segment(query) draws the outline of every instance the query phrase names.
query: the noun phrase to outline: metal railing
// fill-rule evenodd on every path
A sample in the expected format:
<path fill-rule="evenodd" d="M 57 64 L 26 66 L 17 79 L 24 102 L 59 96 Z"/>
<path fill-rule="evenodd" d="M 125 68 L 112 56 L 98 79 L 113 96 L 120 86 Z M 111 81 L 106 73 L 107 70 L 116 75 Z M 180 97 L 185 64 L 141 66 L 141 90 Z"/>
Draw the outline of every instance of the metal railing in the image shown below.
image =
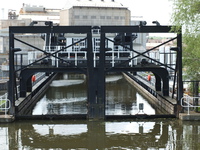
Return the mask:
<path fill-rule="evenodd" d="M 144 80 L 152 85 L 155 85 L 156 80 L 155 82 L 155 77 L 153 76 L 152 75 L 149 81 L 148 78 L 149 73 L 145 72 L 137 72 L 137 75 Z"/>
<path fill-rule="evenodd" d="M 200 99 L 200 97 L 191 97 L 188 95 L 184 95 L 186 96 L 182 97 L 181 102 L 181 106 L 184 107 L 189 108 L 187 109 L 188 113 L 186 114 L 190 115 L 190 108 L 196 108 L 200 107 L 197 103 L 197 105 L 194 105 L 194 101 L 197 99 Z"/>
<path fill-rule="evenodd" d="M 35 75 L 36 79 L 37 80 L 33 82 L 32 85 L 34 86 L 35 85 L 43 79 L 44 79 L 46 75 L 44 74 L 46 73 L 39 72 L 41 73 L 36 73 Z"/>
<path fill-rule="evenodd" d="M 5 117 L 6 115 L 8 110 L 10 109 L 11 103 L 9 99 L 7 99 L 7 95 L 8 96 L 6 92 L 4 95 L 0 96 L 0 111 L 4 111 L 5 113 Z"/>

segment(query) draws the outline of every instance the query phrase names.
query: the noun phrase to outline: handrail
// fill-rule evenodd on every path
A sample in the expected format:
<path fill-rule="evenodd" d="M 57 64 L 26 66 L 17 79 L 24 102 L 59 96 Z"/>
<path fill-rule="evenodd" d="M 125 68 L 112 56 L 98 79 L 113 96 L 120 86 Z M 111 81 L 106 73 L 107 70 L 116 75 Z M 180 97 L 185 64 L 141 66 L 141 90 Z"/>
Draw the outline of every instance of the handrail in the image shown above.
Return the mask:
<path fill-rule="evenodd" d="M 185 95 L 185 96 L 181 98 L 181 106 L 183 107 L 187 107 L 188 109 L 188 115 L 190 115 L 189 110 L 190 112 L 189 108 L 195 108 L 200 107 L 198 104 L 196 105 L 191 104 L 191 101 L 192 103 L 194 99 L 200 99 L 200 97 L 190 97 L 189 95 Z M 185 104 L 187 105 L 184 105 Z"/>
<path fill-rule="evenodd" d="M 148 82 L 152 85 L 155 85 L 156 80 L 155 82 L 155 78 L 156 77 L 152 76 L 150 81 L 148 81 L 148 78 L 147 78 L 149 74 L 150 73 L 142 72 L 137 72 L 137 75 L 144 80 Z"/>
<path fill-rule="evenodd" d="M 9 99 L 7 99 L 7 95 L 9 94 L 5 93 L 4 95 L 0 96 L 0 110 L 4 110 L 5 112 L 5 117 L 7 112 L 6 110 L 9 110 L 11 106 L 11 103 Z"/>

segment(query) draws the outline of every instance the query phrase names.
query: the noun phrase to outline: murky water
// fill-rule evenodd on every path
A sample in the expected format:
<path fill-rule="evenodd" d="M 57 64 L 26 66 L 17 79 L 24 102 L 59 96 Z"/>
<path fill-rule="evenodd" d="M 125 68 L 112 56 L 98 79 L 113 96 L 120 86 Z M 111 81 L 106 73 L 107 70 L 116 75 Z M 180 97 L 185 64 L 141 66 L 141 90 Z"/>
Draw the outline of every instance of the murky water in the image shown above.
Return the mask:
<path fill-rule="evenodd" d="M 137 120 L 104 121 L 70 120 L 36 120 L 32 121 L 28 120 L 18 121 L 8 124 L 0 124 L 0 149 L 3 150 L 126 150 L 196 150 L 200 149 L 200 122 L 196 121 L 190 122 L 184 122 L 177 119 L 155 119 L 147 120 L 135 119 Z M 82 80 L 71 80 L 67 81 L 62 79 L 53 82 L 46 93 L 37 104 L 33 111 L 33 114 L 69 114 L 86 113 L 86 83 Z M 106 114 L 117 114 L 121 115 L 138 113 L 138 107 L 139 103 L 144 103 L 144 112 L 150 114 L 155 114 L 156 112 L 141 94 L 129 84 L 120 76 L 116 76 L 114 77 L 107 77 L 106 92 Z"/>
<path fill-rule="evenodd" d="M 155 120 L 133 120 L 128 122 L 124 121 L 118 122 L 99 122 L 77 121 L 18 121 L 14 123 L 10 124 L 0 124 L 0 144 L 1 150 L 120 150 L 124 149 L 133 150 L 196 150 L 200 149 L 200 122 L 183 122 L 179 120 L 173 119 L 159 119 Z"/>
<path fill-rule="evenodd" d="M 61 79 L 53 81 L 46 93 L 37 104 L 33 111 L 32 115 L 51 114 L 86 114 L 87 110 L 86 104 L 87 98 L 87 86 L 85 80 L 75 79 L 71 79 L 65 80 L 61 78 Z M 148 103 L 147 99 L 140 94 L 137 90 L 124 79 L 122 75 L 111 75 L 106 77 L 106 115 L 129 115 L 129 114 L 133 115 L 139 113 L 151 114 L 155 114 L 156 110 Z M 144 110 L 139 112 L 139 104 L 143 102 Z"/>

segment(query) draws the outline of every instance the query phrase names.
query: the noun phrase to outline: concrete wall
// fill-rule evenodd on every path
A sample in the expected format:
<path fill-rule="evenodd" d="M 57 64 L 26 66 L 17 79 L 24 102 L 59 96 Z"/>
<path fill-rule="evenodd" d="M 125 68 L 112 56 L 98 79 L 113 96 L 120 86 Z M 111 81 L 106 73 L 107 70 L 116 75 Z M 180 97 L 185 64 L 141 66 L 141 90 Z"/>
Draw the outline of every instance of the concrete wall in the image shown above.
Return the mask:
<path fill-rule="evenodd" d="M 66 25 L 70 25 L 71 23 L 70 24 L 70 20 L 69 16 L 70 18 L 69 11 L 68 9 L 64 9 L 66 10 L 61 10 L 60 13 L 60 25 L 62 26 Z"/>
<path fill-rule="evenodd" d="M 132 77 L 131 79 L 128 75 L 124 74 L 125 77 L 127 81 L 133 85 L 133 86 L 137 87 L 138 90 L 141 91 L 144 96 L 148 99 L 150 104 L 156 108 L 157 108 L 157 109 L 159 113 L 170 114 L 175 114 L 176 112 L 176 104 L 177 104 L 175 99 L 173 99 L 168 96 L 162 96 L 161 92 L 157 92 L 156 97 L 151 94 L 145 89 L 141 86 L 135 81 L 134 81 Z"/>
<path fill-rule="evenodd" d="M 30 24 L 31 20 L 30 17 L 29 19 L 19 20 L 0 20 L 0 29 L 8 28 L 10 26 L 28 26 Z"/>

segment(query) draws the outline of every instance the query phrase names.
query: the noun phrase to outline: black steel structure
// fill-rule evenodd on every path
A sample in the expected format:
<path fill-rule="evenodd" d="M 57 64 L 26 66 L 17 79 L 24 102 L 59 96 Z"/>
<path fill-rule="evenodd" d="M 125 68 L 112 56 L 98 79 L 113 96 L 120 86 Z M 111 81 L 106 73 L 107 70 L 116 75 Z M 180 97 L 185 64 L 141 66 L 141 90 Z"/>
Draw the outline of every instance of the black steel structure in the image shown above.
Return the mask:
<path fill-rule="evenodd" d="M 174 49 L 177 53 L 177 60 L 175 69 L 168 65 L 162 63 L 145 55 L 147 53 L 162 45 L 153 48 L 141 53 L 133 49 L 133 41 L 136 37 L 132 35 L 139 33 L 169 33 L 171 30 L 171 26 L 100 26 L 100 50 L 98 56 L 98 62 L 96 66 L 94 64 L 94 53 L 92 43 L 92 31 L 93 27 L 89 26 L 54 26 L 51 24 L 47 24 L 47 26 L 29 26 L 25 27 L 19 26 L 9 28 L 9 49 L 10 47 L 9 56 L 9 65 L 10 69 L 9 76 L 9 84 L 8 95 L 12 105 L 9 114 L 16 116 L 15 102 L 18 97 L 26 97 L 26 93 L 32 91 L 31 76 L 38 72 L 55 73 L 71 72 L 76 73 L 82 73 L 87 76 L 88 88 L 88 113 L 87 117 L 90 119 L 105 119 L 105 75 L 110 72 L 127 72 L 135 74 L 135 72 L 142 71 L 150 71 L 155 75 L 156 81 L 155 87 L 156 91 L 162 91 L 163 96 L 169 96 L 169 76 L 168 69 L 174 71 L 174 80 L 172 97 L 174 96 L 175 86 L 177 84 L 177 97 L 178 105 L 183 95 L 182 70 L 182 41 L 181 32 L 177 34 L 177 36 L 162 44 L 164 44 L 173 40 L 177 40 L 177 47 Z M 87 59 L 81 62 L 85 61 L 84 65 L 74 64 L 64 66 L 53 65 L 49 65 L 48 58 L 52 57 L 62 62 L 69 63 L 58 54 L 60 52 L 82 41 L 86 41 L 87 44 L 83 50 L 87 53 Z M 16 41 L 21 43 L 43 53 L 45 55 L 40 59 L 35 61 L 25 66 L 21 66 L 20 68 L 16 67 L 15 60 L 15 54 L 23 49 L 19 47 L 15 47 L 15 43 Z M 137 54 L 136 56 L 117 62 L 114 67 L 107 64 L 107 56 L 106 51 L 110 50 L 107 44 L 105 44 L 109 41 L 126 48 L 128 51 L 132 51 Z M 60 49 L 50 53 L 43 49 L 37 47 L 16 37 L 19 34 L 45 34 L 46 45 L 54 46 L 62 45 L 63 47 Z M 61 42 L 64 36 L 59 36 L 67 33 L 85 35 L 85 37 L 79 41 L 67 46 Z M 141 56 L 149 60 L 154 63 L 148 63 L 144 61 L 139 64 L 131 66 L 128 65 L 131 60 L 135 59 L 140 56 Z M 122 35 L 121 38 L 116 38 L 112 40 L 106 36 L 111 33 L 118 35 Z M 19 83 L 19 93 L 17 90 L 17 77 L 18 75 L 20 80 Z M 44 65 L 48 63 L 48 67 Z"/>

